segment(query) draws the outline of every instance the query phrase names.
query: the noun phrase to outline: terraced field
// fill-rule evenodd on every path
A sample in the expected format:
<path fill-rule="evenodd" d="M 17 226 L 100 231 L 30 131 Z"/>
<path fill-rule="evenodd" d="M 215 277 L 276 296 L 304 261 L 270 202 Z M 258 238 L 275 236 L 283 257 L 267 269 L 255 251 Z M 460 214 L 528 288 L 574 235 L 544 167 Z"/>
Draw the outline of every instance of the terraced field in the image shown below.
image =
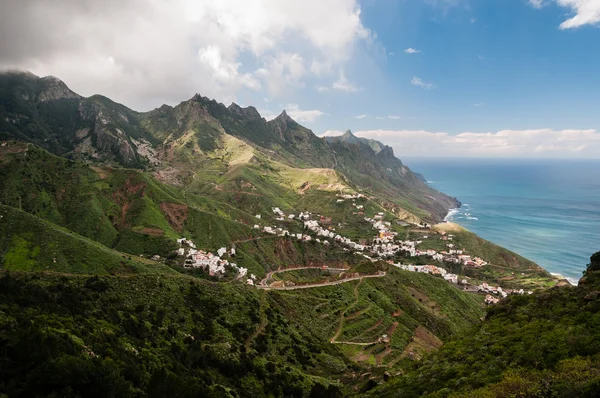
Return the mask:
<path fill-rule="evenodd" d="M 465 329 L 482 315 L 481 297 L 465 294 L 451 287 L 444 281 L 425 275 L 390 269 L 384 278 L 372 279 L 365 278 L 340 285 L 282 292 L 269 291 L 295 314 L 309 314 L 295 319 L 300 325 L 310 323 L 312 330 L 317 330 L 351 359 L 363 364 L 393 366 L 403 359 L 416 359 L 439 346 L 451 335 Z M 422 293 L 435 286 L 440 293 L 435 297 L 430 297 Z"/>

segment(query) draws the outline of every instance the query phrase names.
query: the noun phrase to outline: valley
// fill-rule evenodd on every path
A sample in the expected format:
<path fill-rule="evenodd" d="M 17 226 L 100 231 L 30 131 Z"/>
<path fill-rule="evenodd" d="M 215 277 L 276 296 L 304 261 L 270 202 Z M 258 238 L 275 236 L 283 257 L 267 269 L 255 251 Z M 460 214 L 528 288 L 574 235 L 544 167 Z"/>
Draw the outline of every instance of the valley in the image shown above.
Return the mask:
<path fill-rule="evenodd" d="M 0 306 L 0 348 L 2 365 L 0 393 L 10 396 L 67 396 L 74 390 L 81 396 L 239 396 L 340 396 L 371 393 L 394 394 L 385 387 L 409 382 L 396 380 L 482 325 L 504 302 L 528 302 L 549 289 L 570 289 L 534 263 L 442 219 L 459 201 L 431 188 L 383 143 L 359 139 L 349 132 L 337 139 L 319 138 L 284 112 L 268 122 L 253 107 L 227 106 L 198 95 L 173 107 L 165 105 L 149 112 L 135 112 L 102 96 L 80 97 L 59 80 L 12 72 L 0 75 Z"/>

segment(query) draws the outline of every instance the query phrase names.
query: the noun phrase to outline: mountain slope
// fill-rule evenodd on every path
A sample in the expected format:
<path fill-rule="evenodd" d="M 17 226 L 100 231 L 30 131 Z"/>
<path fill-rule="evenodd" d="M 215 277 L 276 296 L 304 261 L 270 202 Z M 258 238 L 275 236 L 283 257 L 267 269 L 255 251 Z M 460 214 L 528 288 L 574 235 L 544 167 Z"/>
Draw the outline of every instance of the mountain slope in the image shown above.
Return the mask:
<path fill-rule="evenodd" d="M 252 148 L 253 154 L 246 161 L 250 164 L 258 164 L 270 169 L 274 162 L 298 169 L 332 169 L 342 174 L 353 189 L 364 190 L 392 208 L 398 207 L 398 214 L 410 213 L 427 221 L 440 221 L 449 209 L 458 205 L 457 201 L 429 187 L 395 157 L 391 148 L 362 139 L 351 142 L 328 142 L 297 123 L 284 112 L 273 120 L 267 121 L 252 107 L 242 108 L 234 103 L 228 107 L 199 95 L 174 107 L 164 106 L 146 113 L 138 113 L 99 95 L 83 98 L 72 92 L 59 80 L 53 77 L 41 78 L 25 73 L 11 72 L 0 74 L 0 139 L 12 138 L 32 142 L 58 155 L 99 163 L 108 163 L 153 170 L 157 177 L 167 183 L 187 186 L 191 179 L 202 174 L 202 184 L 216 184 L 220 176 L 229 171 L 229 167 L 217 153 L 227 146 L 227 136 L 234 137 Z"/>
<path fill-rule="evenodd" d="M 186 194 L 175 188 L 162 184 L 140 171 L 99 166 L 90 167 L 85 164 L 54 156 L 32 145 L 12 142 L 0 147 L 0 199 L 2 203 L 25 211 L 67 228 L 107 246 L 129 253 L 167 256 L 175 247 L 175 240 L 183 235 L 191 237 L 199 244 L 215 250 L 233 240 L 253 237 L 249 224 L 253 221 L 253 216 L 224 204 L 204 198 Z"/>
<path fill-rule="evenodd" d="M 173 270 L 162 264 L 129 256 L 107 248 L 93 241 L 78 235 L 68 230 L 11 207 L 0 205 L 0 267 L 5 270 L 18 271 L 45 271 L 101 275 L 112 273 L 145 273 L 176 274 Z"/>
<path fill-rule="evenodd" d="M 485 321 L 464 336 L 456 338 L 438 351 L 415 365 L 411 371 L 404 375 L 391 380 L 373 392 L 373 396 L 462 396 L 485 397 L 542 396 L 557 396 L 588 397 L 597 396 L 600 391 L 600 348 L 597 343 L 600 336 L 600 252 L 592 256 L 585 275 L 577 287 L 568 286 L 558 287 L 524 296 L 512 296 L 489 308 Z"/>
<path fill-rule="evenodd" d="M 347 130 L 343 135 L 339 136 L 331 136 L 325 137 L 326 141 L 331 143 L 338 142 L 344 142 L 352 144 L 362 143 L 367 145 L 377 154 L 387 146 L 379 141 L 373 139 L 369 139 L 355 136 L 351 131 L 352 130 Z"/>

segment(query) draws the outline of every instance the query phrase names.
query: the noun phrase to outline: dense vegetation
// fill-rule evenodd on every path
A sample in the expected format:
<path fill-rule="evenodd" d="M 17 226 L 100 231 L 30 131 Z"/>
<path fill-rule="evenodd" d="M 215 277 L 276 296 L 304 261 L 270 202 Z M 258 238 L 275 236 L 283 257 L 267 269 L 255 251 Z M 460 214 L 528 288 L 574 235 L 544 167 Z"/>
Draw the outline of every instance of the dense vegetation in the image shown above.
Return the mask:
<path fill-rule="evenodd" d="M 489 308 L 485 321 L 470 333 L 456 338 L 420 362 L 413 365 L 413 369 L 376 390 L 372 395 L 381 396 L 441 396 L 510 397 L 548 397 L 552 396 L 593 397 L 600 393 L 600 261 L 600 252 L 593 255 L 586 274 L 577 287 L 557 287 L 530 295 L 510 297 Z"/>
<path fill-rule="evenodd" d="M 241 286 L 216 284 L 189 278 L 163 276 L 103 277 L 69 277 L 39 274 L 3 273 L 0 277 L 0 354 L 0 392 L 12 397 L 45 396 L 75 397 L 148 396 L 152 397 L 237 396 L 308 396 L 311 391 L 337 393 L 342 386 L 329 380 L 350 365 L 337 352 L 335 347 L 291 326 L 284 313 L 270 297 L 263 298 L 263 311 L 268 314 L 269 322 L 257 343 L 252 346 L 252 337 L 259 320 L 259 293 Z M 251 349 L 244 348 L 247 341 Z"/>
<path fill-rule="evenodd" d="M 329 343 L 338 320 L 330 322 L 321 315 L 330 312 L 332 318 L 355 301 L 353 284 L 302 292 L 263 292 L 238 284 L 213 283 L 178 275 L 79 276 L 48 273 L 1 272 L 0 284 L 0 392 L 12 396 L 166 396 L 333 396 L 350 393 L 367 381 L 357 376 L 364 364 L 348 360 L 342 346 Z M 424 324 L 443 339 L 464 329 L 480 316 L 478 300 L 429 277 L 402 272 L 387 282 L 364 281 L 358 306 L 374 306 L 372 316 L 390 316 L 399 306 L 405 309 L 398 335 L 392 336 L 392 346 L 400 355 L 414 330 Z M 430 284 L 436 287 L 439 310 L 435 311 L 413 297 L 408 289 L 426 290 Z M 327 304 L 318 310 L 320 316 L 313 315 L 316 303 Z M 347 332 L 358 332 L 357 324 L 350 324 Z M 387 289 L 379 283 L 390 284 L 398 290 Z"/>

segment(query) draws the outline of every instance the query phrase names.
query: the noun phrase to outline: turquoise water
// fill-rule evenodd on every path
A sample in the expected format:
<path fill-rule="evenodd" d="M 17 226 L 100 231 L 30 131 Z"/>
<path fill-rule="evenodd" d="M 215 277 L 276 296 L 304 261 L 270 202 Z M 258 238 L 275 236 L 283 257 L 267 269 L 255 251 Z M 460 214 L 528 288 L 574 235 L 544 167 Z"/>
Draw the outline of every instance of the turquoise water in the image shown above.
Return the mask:
<path fill-rule="evenodd" d="M 461 208 L 449 214 L 448 220 L 456 222 L 484 238 L 516 252 L 534 261 L 552 273 L 560 274 L 575 282 L 580 278 L 593 252 L 600 251 L 600 160 L 465 159 L 445 159 L 403 158 L 404 163 L 414 170 L 423 174 L 431 186 L 456 198 L 464 204 Z"/>

